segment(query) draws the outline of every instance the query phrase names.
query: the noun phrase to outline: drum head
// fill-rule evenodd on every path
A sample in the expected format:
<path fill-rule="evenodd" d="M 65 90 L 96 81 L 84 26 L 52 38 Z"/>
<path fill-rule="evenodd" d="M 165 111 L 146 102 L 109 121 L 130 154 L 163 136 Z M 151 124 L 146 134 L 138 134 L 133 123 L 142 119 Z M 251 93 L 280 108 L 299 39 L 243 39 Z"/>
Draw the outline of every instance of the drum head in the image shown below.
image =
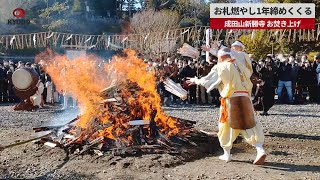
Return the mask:
<path fill-rule="evenodd" d="M 23 90 L 25 90 L 29 88 L 33 80 L 31 73 L 25 69 L 19 69 L 15 71 L 12 76 L 12 82 L 14 86 L 18 89 Z"/>

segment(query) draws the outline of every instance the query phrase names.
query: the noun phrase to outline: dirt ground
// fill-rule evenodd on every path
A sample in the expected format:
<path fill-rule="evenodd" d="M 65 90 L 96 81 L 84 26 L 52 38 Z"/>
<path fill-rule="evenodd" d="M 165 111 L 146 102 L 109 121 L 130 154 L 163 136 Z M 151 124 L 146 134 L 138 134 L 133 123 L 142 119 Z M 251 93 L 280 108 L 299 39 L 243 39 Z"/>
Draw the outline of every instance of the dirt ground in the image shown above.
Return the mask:
<path fill-rule="evenodd" d="M 255 149 L 244 142 L 237 143 L 232 150 L 232 162 L 226 163 L 217 159 L 222 152 L 220 148 L 215 152 L 199 157 L 195 155 L 191 160 L 175 155 L 163 154 L 144 155 L 137 157 L 111 157 L 109 153 L 101 157 L 95 155 L 71 156 L 68 160 L 64 151 L 58 148 L 42 147 L 32 143 L 4 150 L 0 154 L 0 179 L 107 179 L 179 179 L 183 180 L 188 179 L 309 179 L 320 179 L 320 105 L 310 105 L 305 107 L 295 106 L 278 105 L 271 110 L 271 116 L 259 118 L 265 127 L 266 135 L 265 149 L 268 153 L 266 163 L 262 166 L 256 166 L 252 164 L 256 154 Z M 13 112 L 10 105 L 0 105 L 0 145 L 5 145 L 34 137 L 33 127 L 55 123 L 59 120 L 70 119 L 77 112 L 63 112 L 55 111 L 55 108 L 49 108 L 36 112 Z M 216 121 L 218 110 L 207 106 L 195 106 L 167 108 L 164 110 L 169 114 L 192 120 L 199 121 L 197 129 L 217 129 L 208 122 Z M 283 116 L 289 112 L 294 112 L 294 115 Z M 218 145 L 212 142 L 213 147 Z"/>

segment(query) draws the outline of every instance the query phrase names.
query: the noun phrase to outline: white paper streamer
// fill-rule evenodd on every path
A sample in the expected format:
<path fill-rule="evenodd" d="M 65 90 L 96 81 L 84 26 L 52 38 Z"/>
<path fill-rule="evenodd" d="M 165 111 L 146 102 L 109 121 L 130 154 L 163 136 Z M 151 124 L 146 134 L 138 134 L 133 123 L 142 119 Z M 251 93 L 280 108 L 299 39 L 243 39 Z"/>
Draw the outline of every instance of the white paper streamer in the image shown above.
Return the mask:
<path fill-rule="evenodd" d="M 12 46 L 14 41 L 16 38 L 16 36 L 13 36 L 10 41 L 10 45 Z"/>
<path fill-rule="evenodd" d="M 84 42 L 85 43 L 86 43 L 91 40 L 91 36 Z"/>
<path fill-rule="evenodd" d="M 189 30 L 188 28 L 187 30 L 186 30 L 180 34 L 182 35 L 190 31 Z"/>
<path fill-rule="evenodd" d="M 33 35 L 33 41 L 35 47 L 36 45 L 36 34 Z"/>
<path fill-rule="evenodd" d="M 146 41 L 150 34 L 150 32 L 145 36 L 144 41 Z"/>
<path fill-rule="evenodd" d="M 108 36 L 107 45 L 108 48 L 110 45 L 111 38 L 112 37 Z"/>
<path fill-rule="evenodd" d="M 128 38 L 128 36 L 124 38 L 121 42 L 122 43 L 124 43 Z"/>
<path fill-rule="evenodd" d="M 65 40 L 70 40 L 72 38 L 73 34 L 72 34 Z"/>
<path fill-rule="evenodd" d="M 55 34 L 53 32 L 46 38 L 49 39 Z"/>
<path fill-rule="evenodd" d="M 251 40 L 253 40 L 255 36 L 255 31 L 253 30 L 251 34 Z"/>
<path fill-rule="evenodd" d="M 93 45 L 88 48 L 91 49 L 97 46 L 95 45 Z"/>

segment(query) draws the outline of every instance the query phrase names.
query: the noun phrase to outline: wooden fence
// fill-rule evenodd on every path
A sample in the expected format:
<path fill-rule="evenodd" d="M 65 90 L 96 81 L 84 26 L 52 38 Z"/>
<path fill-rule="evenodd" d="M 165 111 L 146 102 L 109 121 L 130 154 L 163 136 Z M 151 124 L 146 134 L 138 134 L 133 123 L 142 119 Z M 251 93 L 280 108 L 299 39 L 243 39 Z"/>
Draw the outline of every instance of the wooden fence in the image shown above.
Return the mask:
<path fill-rule="evenodd" d="M 189 27 L 170 30 L 165 32 L 153 32 L 141 34 L 117 35 L 95 35 L 77 34 L 54 32 L 41 32 L 25 34 L 7 35 L 0 35 L 0 50 L 35 48 L 42 48 L 49 47 L 53 48 L 60 47 L 66 47 L 74 49 L 94 49 L 99 50 L 106 49 L 111 49 L 116 50 L 126 48 L 131 48 L 136 50 L 151 51 L 155 52 L 169 51 L 164 49 L 165 42 L 176 42 L 178 46 L 185 42 L 205 41 L 205 30 L 209 28 L 208 26 L 192 26 L 194 27 Z M 320 41 L 320 23 L 316 23 L 315 29 L 309 30 L 269 30 L 266 38 L 273 39 L 279 42 L 284 39 L 290 42 L 299 42 L 304 41 L 313 42 Z M 251 30 L 212 30 L 213 34 L 212 38 L 215 40 L 223 40 L 228 43 L 232 42 L 240 37 L 241 35 L 255 33 Z"/>

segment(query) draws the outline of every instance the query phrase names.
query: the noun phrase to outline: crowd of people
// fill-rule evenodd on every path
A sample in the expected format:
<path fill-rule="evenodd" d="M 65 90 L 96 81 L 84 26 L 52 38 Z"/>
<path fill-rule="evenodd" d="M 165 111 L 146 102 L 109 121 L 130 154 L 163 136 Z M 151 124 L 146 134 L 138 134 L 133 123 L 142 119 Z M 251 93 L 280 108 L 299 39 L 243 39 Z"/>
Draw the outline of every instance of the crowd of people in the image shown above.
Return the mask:
<path fill-rule="evenodd" d="M 320 54 L 314 56 L 313 61 L 308 61 L 306 54 L 299 57 L 278 55 L 277 57 L 270 55 L 266 56 L 266 58 L 256 61 L 250 54 L 254 75 L 259 78 L 259 82 L 254 86 L 252 95 L 256 108 L 264 108 L 265 113 L 272 107 L 274 103 L 298 104 L 307 103 L 320 103 Z M 209 61 L 205 61 L 205 56 L 197 60 L 186 57 L 180 57 L 176 58 L 172 57 L 168 57 L 164 59 L 146 60 L 150 69 L 154 69 L 157 77 L 157 89 L 163 100 L 164 105 L 169 105 L 178 103 L 185 104 L 193 104 L 197 103 L 202 104 L 213 104 L 219 107 L 219 94 L 217 90 L 214 90 L 209 93 L 207 93 L 204 87 L 198 87 L 194 85 L 189 86 L 185 83 L 187 78 L 196 76 L 200 78 L 206 76 L 217 63 L 217 60 L 215 56 L 210 55 Z M 179 102 L 177 98 L 165 90 L 162 80 L 168 77 L 178 83 L 189 92 L 188 100 Z"/>
<path fill-rule="evenodd" d="M 266 113 L 275 103 L 301 104 L 306 102 L 313 103 L 320 103 L 320 54 L 313 57 L 313 61 L 309 61 L 306 55 L 299 57 L 278 55 L 277 57 L 269 55 L 264 59 L 257 61 L 250 56 L 252 64 L 254 75 L 258 77 L 259 81 L 253 88 L 252 95 L 254 104 L 257 109 L 261 109 Z M 217 107 L 220 106 L 220 96 L 218 90 L 214 89 L 208 94 L 205 88 L 201 86 L 191 85 L 186 83 L 188 77 L 196 77 L 200 78 L 206 76 L 217 63 L 217 58 L 210 54 L 208 62 L 205 60 L 205 56 L 195 59 L 180 56 L 176 57 L 164 57 L 151 60 L 145 60 L 150 71 L 153 70 L 156 76 L 157 89 L 162 99 L 163 105 L 168 106 L 175 104 L 212 104 Z M 43 89 L 42 93 L 43 99 L 41 105 L 47 103 L 51 104 L 63 102 L 62 98 L 56 90 L 49 75 L 44 72 L 40 64 L 19 61 L 17 63 L 11 60 L 3 60 L 0 64 L 0 103 L 13 102 L 20 102 L 19 98 L 15 96 L 12 80 L 11 78 L 14 71 L 19 68 L 26 67 L 33 68 L 39 75 L 40 80 L 43 85 Z M 183 101 L 177 97 L 166 91 L 163 82 L 164 78 L 170 78 L 188 91 L 188 99 Z"/>

